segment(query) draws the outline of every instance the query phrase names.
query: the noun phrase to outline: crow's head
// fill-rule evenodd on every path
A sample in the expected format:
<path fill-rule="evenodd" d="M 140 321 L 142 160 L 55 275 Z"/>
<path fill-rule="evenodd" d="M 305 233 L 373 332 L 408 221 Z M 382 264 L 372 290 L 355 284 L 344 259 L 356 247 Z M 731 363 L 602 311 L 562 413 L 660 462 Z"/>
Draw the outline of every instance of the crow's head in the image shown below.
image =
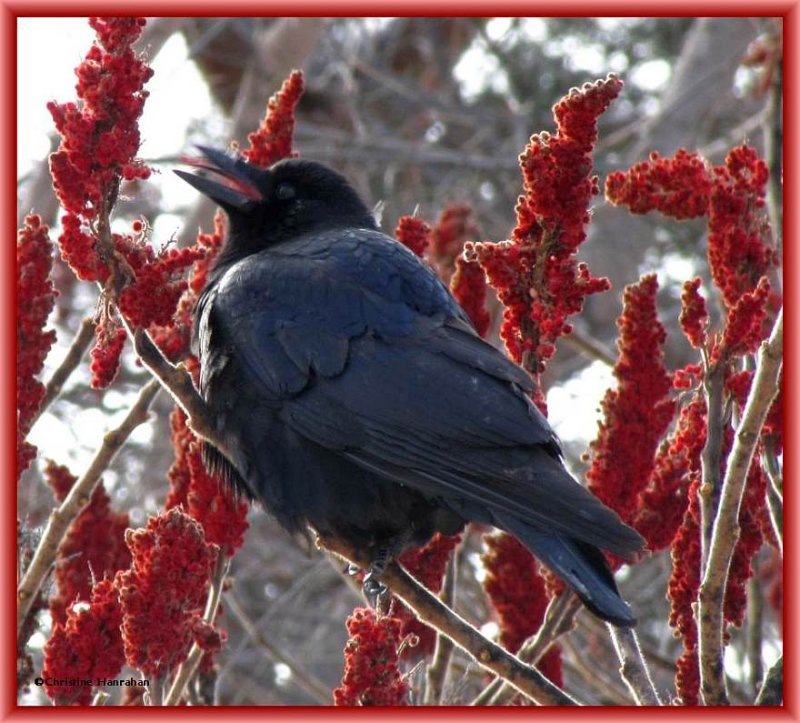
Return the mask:
<path fill-rule="evenodd" d="M 318 230 L 347 227 L 376 228 L 374 217 L 355 191 L 341 174 L 319 163 L 297 159 L 284 159 L 265 169 L 249 164 L 243 159 L 206 147 L 198 146 L 205 159 L 185 159 L 187 163 L 200 170 L 199 176 L 180 171 L 174 172 L 221 206 L 230 219 L 230 243 L 236 244 L 243 251 L 254 252 L 272 244 Z"/>

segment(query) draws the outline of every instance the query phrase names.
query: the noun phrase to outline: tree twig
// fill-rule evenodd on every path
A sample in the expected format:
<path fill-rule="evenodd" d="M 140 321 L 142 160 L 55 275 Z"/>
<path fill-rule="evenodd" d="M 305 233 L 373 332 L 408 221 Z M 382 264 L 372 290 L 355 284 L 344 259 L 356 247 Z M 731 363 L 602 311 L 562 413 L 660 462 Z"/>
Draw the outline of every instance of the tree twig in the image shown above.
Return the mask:
<path fill-rule="evenodd" d="M 183 663 L 179 667 L 172 684 L 162 704 L 166 706 L 174 706 L 179 704 L 183 696 L 186 686 L 194 674 L 205 652 L 198 644 L 194 643 Z M 230 558 L 225 554 L 224 550 L 220 548 L 215 569 L 211 580 L 206 607 L 204 612 L 203 619 L 207 624 L 213 624 L 216 617 L 223 586 L 230 564 Z"/>
<path fill-rule="evenodd" d="M 31 428 L 44 411 L 59 395 L 66 381 L 79 364 L 86 350 L 94 337 L 94 321 L 90 316 L 82 321 L 78 331 L 73 340 L 69 350 L 59 366 L 53 373 L 46 385 L 45 395 L 39 408 L 31 421 Z"/>
<path fill-rule="evenodd" d="M 783 656 L 781 655 L 768 671 L 754 705 L 761 706 L 778 706 L 782 704 L 783 700 Z"/>
<path fill-rule="evenodd" d="M 704 383 L 707 413 L 706 439 L 702 454 L 702 478 L 699 492 L 701 516 L 701 571 L 706 569 L 708 562 L 708 554 L 713 524 L 716 513 L 720 490 L 721 455 L 723 431 L 723 401 L 724 367 L 719 363 L 708 363 Z"/>
<path fill-rule="evenodd" d="M 420 620 L 433 627 L 441 634 L 445 635 L 475 659 L 480 665 L 502 677 L 521 693 L 541 705 L 577 705 L 575 701 L 533 668 L 490 641 L 471 625 L 444 605 L 440 600 L 417 582 L 393 561 L 387 568 L 382 578 L 394 594 L 415 612 Z M 341 541 L 327 537 L 317 536 L 318 545 L 363 568 L 369 563 L 361 551 L 353 549 Z"/>
<path fill-rule="evenodd" d="M 774 63 L 772 71 L 772 83 L 767 95 L 767 101 L 763 118 L 763 127 L 765 154 L 769 170 L 766 192 L 766 201 L 771 229 L 773 234 L 773 241 L 778 254 L 782 256 L 783 226 L 782 190 L 783 166 L 782 160 L 783 144 L 782 114 L 783 94 L 783 60 Z"/>
<path fill-rule="evenodd" d="M 755 574 L 748 583 L 747 601 L 748 605 L 746 639 L 746 653 L 749 666 L 748 679 L 752 694 L 756 696 L 763 680 L 763 662 L 762 658 L 764 613 L 763 615 L 764 597 L 760 579 Z"/>
<path fill-rule="evenodd" d="M 99 449 L 83 476 L 75 483 L 60 506 L 52 510 L 45 530 L 32 559 L 19 585 L 17 592 L 17 628 L 20 633 L 32 603 L 56 557 L 59 546 L 71 524 L 89 502 L 94 489 L 102 473 L 106 470 L 133 430 L 148 419 L 148 408 L 161 387 L 155 380 L 151 380 L 141 389 L 137 399 L 122 422 L 117 428 L 106 433 Z"/>
<path fill-rule="evenodd" d="M 91 704 L 93 706 L 103 706 L 108 702 L 110 698 L 110 694 L 103 690 L 97 690 L 93 697 Z"/>
<path fill-rule="evenodd" d="M 571 333 L 563 337 L 563 341 L 579 351 L 591 358 L 602 362 L 610 367 L 614 367 L 617 361 L 615 357 L 609 352 L 601 342 L 587 334 L 586 334 L 574 328 Z"/>
<path fill-rule="evenodd" d="M 707 562 L 705 566 L 699 593 L 698 623 L 699 627 L 699 654 L 702 696 L 706 705 L 727 704 L 723 663 L 723 607 L 730 563 L 739 533 L 739 512 L 749 469 L 763 425 L 773 399 L 777 392 L 783 352 L 783 315 L 782 310 L 775 321 L 770 338 L 760 346 L 758 366 L 727 463 L 717 514 L 714 521 Z"/>
<path fill-rule="evenodd" d="M 215 426 L 211 415 L 204 401 L 197 391 L 189 373 L 180 366 L 173 366 L 161 353 L 143 329 L 136 329 L 132 334 L 135 350 L 142 362 L 160 381 L 187 415 L 189 426 L 196 435 L 209 441 L 225 455 L 227 445 Z"/>
<path fill-rule="evenodd" d="M 433 659 L 427 670 L 424 705 L 438 705 L 441 701 L 442 693 L 451 658 L 454 651 L 454 643 L 447 637 L 438 633 Z M 445 578 L 440 598 L 445 605 L 454 610 L 458 555 L 453 555 L 449 561 L 445 574 Z"/>
<path fill-rule="evenodd" d="M 227 445 L 223 437 L 217 430 L 207 406 L 195 387 L 190 374 L 180 365 L 174 366 L 166 359 L 144 329 L 132 327 L 120 311 L 119 318 L 133 343 L 134 349 L 142 363 L 161 383 L 187 415 L 189 426 L 195 434 L 210 442 L 223 454 L 227 454 Z M 109 294 L 116 304 L 117 284 L 128 275 L 128 271 L 124 268 L 114 250 L 109 217 L 110 210 L 107 206 L 110 199 L 105 199 L 105 206 L 98 215 L 96 233 L 101 253 L 112 267 L 112 273 L 103 292 Z M 115 197 L 116 193 L 110 195 Z"/>
<path fill-rule="evenodd" d="M 773 439 L 767 438 L 763 442 L 761 457 L 763 468 L 769 482 L 766 492 L 767 503 L 771 525 L 775 535 L 781 556 L 783 555 L 783 498 L 782 491 L 783 487 L 782 474 L 778 461 Z"/>
<path fill-rule="evenodd" d="M 600 698 L 602 703 L 620 706 L 631 706 L 634 701 L 626 689 L 622 685 L 617 677 L 613 677 L 601 666 L 594 665 L 586 660 L 584 652 L 578 648 L 575 640 L 567 637 L 564 641 L 563 648 L 570 653 L 563 656 L 563 667 L 574 669 L 581 681 L 592 688 Z"/>
<path fill-rule="evenodd" d="M 619 628 L 608 624 L 608 628 L 616 651 L 621 664 L 620 675 L 635 699 L 638 705 L 658 706 L 663 704 L 656 691 L 648 668 L 642 654 L 635 632 L 629 628 Z"/>
<path fill-rule="evenodd" d="M 239 623 L 245 632 L 264 652 L 271 659 L 287 666 L 292 672 L 292 679 L 312 698 L 321 705 L 330 705 L 332 698 L 332 693 L 329 687 L 315 677 L 308 674 L 302 666 L 271 643 L 264 636 L 242 607 L 236 595 L 230 590 L 225 596 L 225 610 L 230 613 Z"/>
<path fill-rule="evenodd" d="M 536 634 L 522 645 L 516 656 L 525 662 L 534 665 L 559 637 L 572 629 L 575 615 L 581 606 L 580 600 L 570 591 L 564 591 L 551 601 L 547 608 L 543 622 Z M 497 706 L 505 703 L 517 693 L 501 678 L 496 678 L 470 703 L 474 706 L 486 705 Z"/>

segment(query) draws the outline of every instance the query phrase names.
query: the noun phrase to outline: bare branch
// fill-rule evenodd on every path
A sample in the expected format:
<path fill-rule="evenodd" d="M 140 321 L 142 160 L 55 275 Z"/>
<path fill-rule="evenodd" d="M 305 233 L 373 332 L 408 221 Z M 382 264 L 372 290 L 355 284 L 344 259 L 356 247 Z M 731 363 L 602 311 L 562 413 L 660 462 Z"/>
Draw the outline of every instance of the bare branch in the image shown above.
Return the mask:
<path fill-rule="evenodd" d="M 633 704 L 634 700 L 620 682 L 618 677 L 612 675 L 610 669 L 594 664 L 586 659 L 584 651 L 580 649 L 573 638 L 569 637 L 564 640 L 564 649 L 570 653 L 563 656 L 563 666 L 567 669 L 572 668 L 583 684 L 587 685 L 593 690 L 603 703 L 621 706 L 629 706 Z"/>
<path fill-rule="evenodd" d="M 699 649 L 702 695 L 707 706 L 727 703 L 722 656 L 723 644 L 723 605 L 730 563 L 739 534 L 739 514 L 749 469 L 763 425 L 772 402 L 778 390 L 778 381 L 782 366 L 783 344 L 782 310 L 776 320 L 770 338 L 761 345 L 758 358 L 758 366 L 727 463 L 718 510 L 714 523 L 709 550 L 699 593 Z"/>
<path fill-rule="evenodd" d="M 761 580 L 755 576 L 750 579 L 748 585 L 747 600 L 748 604 L 747 617 L 746 646 L 745 650 L 749 666 L 749 670 L 747 678 L 753 695 L 757 694 L 763 680 L 763 661 L 762 657 L 764 630 L 764 595 Z"/>
<path fill-rule="evenodd" d="M 768 97 L 763 120 L 764 143 L 769 172 L 769 178 L 766 191 L 766 199 L 769 218 L 775 247 L 782 256 L 783 224 L 782 191 L 783 167 L 782 161 L 783 145 L 782 111 L 783 91 L 783 61 L 776 64 L 772 74 L 772 83 L 768 93 Z"/>
<path fill-rule="evenodd" d="M 769 669 L 763 684 L 755 702 L 756 706 L 780 706 L 783 702 L 783 656 L 781 655 L 775 663 Z"/>
<path fill-rule="evenodd" d="M 102 444 L 84 474 L 73 486 L 60 506 L 53 509 L 41 540 L 17 590 L 17 629 L 20 633 L 32 604 L 56 557 L 58 549 L 71 524 L 89 502 L 96 484 L 135 428 L 148 420 L 148 408 L 160 389 L 160 385 L 152 379 L 141 389 L 137 399 L 120 425 L 105 435 Z"/>
<path fill-rule="evenodd" d="M 775 448 L 774 440 L 766 438 L 762 447 L 761 460 L 769 482 L 766 493 L 770 520 L 778 545 L 781 556 L 783 555 L 783 486 L 782 473 Z"/>
<path fill-rule="evenodd" d="M 701 516 L 701 571 L 706 569 L 708 562 L 708 555 L 713 523 L 715 518 L 720 491 L 720 478 L 723 423 L 723 399 L 724 369 L 722 364 L 710 363 L 707 367 L 704 384 L 707 412 L 706 439 L 702 454 L 702 479 L 699 492 Z"/>
<path fill-rule="evenodd" d="M 163 702 L 164 706 L 173 706 L 179 704 L 183 696 L 185 689 L 195 672 L 205 652 L 198 644 L 194 643 L 187 657 L 178 669 L 172 684 Z M 224 550 L 220 548 L 215 569 L 211 580 L 206 607 L 204 612 L 203 619 L 207 624 L 214 624 L 222 592 L 223 585 L 230 566 L 230 558 L 225 554 Z"/>
<path fill-rule="evenodd" d="M 575 701 L 537 671 L 483 636 L 479 631 L 451 610 L 394 562 L 387 567 L 382 579 L 399 598 L 415 612 L 420 620 L 433 627 L 471 655 L 480 665 L 502 677 L 519 692 L 541 705 L 578 705 Z M 317 545 L 364 568 L 368 563 L 362 553 L 339 540 L 318 536 Z"/>
<path fill-rule="evenodd" d="M 424 705 L 437 705 L 441 703 L 442 692 L 454 648 L 453 641 L 439 633 L 436 640 L 436 645 L 432 661 L 427 670 Z M 454 609 L 458 556 L 454 555 L 449 561 L 445 574 L 445 578 L 440 598 L 449 608 Z"/>
<path fill-rule="evenodd" d="M 46 385 L 45 397 L 31 422 L 31 428 L 43 412 L 59 395 L 66 381 L 79 364 L 86 350 L 94 337 L 94 321 L 90 316 L 83 320 L 67 354 L 60 365 L 53 373 Z"/>
<path fill-rule="evenodd" d="M 214 424 L 212 416 L 204 401 L 197 391 L 189 373 L 180 366 L 173 366 L 161 353 L 144 330 L 138 329 L 133 332 L 129 329 L 134 341 L 134 348 L 142 362 L 164 386 L 187 415 L 189 426 L 196 435 L 210 442 L 225 455 L 227 445 Z"/>
<path fill-rule="evenodd" d="M 256 625 L 247 614 L 235 594 L 230 590 L 225 596 L 225 611 L 231 613 L 247 634 L 270 659 L 285 665 L 292 671 L 292 680 L 320 705 L 330 705 L 332 698 L 332 691 L 318 679 L 307 672 L 303 666 L 271 643 L 265 638 Z"/>
<path fill-rule="evenodd" d="M 623 680 L 639 705 L 659 706 L 663 704 L 656 691 L 648 668 L 642 654 L 635 632 L 629 628 L 619 628 L 612 625 L 607 625 L 621 664 L 620 673 Z"/>
<path fill-rule="evenodd" d="M 601 342 L 594 338 L 575 329 L 571 333 L 563 337 L 564 342 L 587 355 L 588 357 L 602 362 L 610 367 L 614 367 L 616 363 L 616 359 L 605 347 Z"/>
<path fill-rule="evenodd" d="M 536 664 L 541 657 L 557 639 L 573 629 L 575 615 L 581 609 L 581 601 L 569 590 L 563 592 L 551 601 L 545 613 L 545 617 L 538 631 L 532 638 L 525 642 L 517 653 L 517 657 L 529 664 Z M 471 702 L 472 706 L 487 705 L 496 706 L 506 704 L 517 692 L 501 678 L 496 678 Z"/>

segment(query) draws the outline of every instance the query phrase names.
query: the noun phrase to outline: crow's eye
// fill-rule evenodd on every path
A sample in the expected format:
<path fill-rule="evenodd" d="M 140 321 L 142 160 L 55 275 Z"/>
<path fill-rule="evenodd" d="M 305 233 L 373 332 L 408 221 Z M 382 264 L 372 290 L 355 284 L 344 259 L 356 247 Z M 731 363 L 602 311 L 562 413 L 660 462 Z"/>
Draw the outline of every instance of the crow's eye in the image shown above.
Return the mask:
<path fill-rule="evenodd" d="M 277 186 L 275 193 L 276 198 L 280 200 L 290 200 L 296 196 L 296 192 L 295 187 L 288 183 L 282 183 Z"/>

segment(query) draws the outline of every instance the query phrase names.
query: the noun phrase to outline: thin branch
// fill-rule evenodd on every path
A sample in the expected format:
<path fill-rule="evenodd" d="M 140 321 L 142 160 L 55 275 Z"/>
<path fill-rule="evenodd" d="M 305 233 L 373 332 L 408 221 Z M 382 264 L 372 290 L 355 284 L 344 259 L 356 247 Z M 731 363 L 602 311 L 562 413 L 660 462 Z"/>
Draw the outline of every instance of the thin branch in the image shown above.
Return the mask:
<path fill-rule="evenodd" d="M 152 341 L 144 329 L 132 327 L 120 311 L 119 318 L 133 342 L 135 351 L 144 365 L 157 378 L 187 415 L 189 426 L 195 434 L 210 442 L 222 453 L 229 457 L 227 444 L 217 429 L 212 415 L 195 387 L 190 374 L 180 364 L 176 367 L 171 364 Z M 110 209 L 110 198 L 116 198 L 116 191 L 107 197 L 97 219 L 96 232 L 101 257 L 105 258 L 113 270 L 102 292 L 108 294 L 115 303 L 119 287 L 130 274 L 120 256 L 115 253 L 109 217 Z"/>
<path fill-rule="evenodd" d="M 102 706 L 106 704 L 109 700 L 111 696 L 107 692 L 102 690 L 98 690 L 94 695 L 91 704 L 93 706 Z"/>
<path fill-rule="evenodd" d="M 212 443 L 219 451 L 228 456 L 226 443 L 213 421 L 213 416 L 195 387 L 190 374 L 181 365 L 173 366 L 161 353 L 143 329 L 129 330 L 134 342 L 134 348 L 142 362 L 164 386 L 187 415 L 189 426 L 196 435 Z"/>
<path fill-rule="evenodd" d="M 74 338 L 69 350 L 59 366 L 53 373 L 46 385 L 45 395 L 42 403 L 31 421 L 31 428 L 43 412 L 59 395 L 66 381 L 79 364 L 86 350 L 94 337 L 94 330 L 95 324 L 93 318 L 89 317 L 82 321 L 78 332 Z"/>
<path fill-rule="evenodd" d="M 775 63 L 772 74 L 772 83 L 768 93 L 767 102 L 763 119 L 763 127 L 765 154 L 769 170 L 769 174 L 766 192 L 766 201 L 774 245 L 778 252 L 782 257 L 783 223 L 782 192 L 783 166 L 782 160 L 783 146 L 782 112 L 783 90 L 783 61 Z"/>
<path fill-rule="evenodd" d="M 780 706 L 783 702 L 783 656 L 781 655 L 768 671 L 766 677 L 759 693 L 755 701 L 755 705 L 760 706 Z"/>
<path fill-rule="evenodd" d="M 766 497 L 770 520 L 778 545 L 781 556 L 783 556 L 783 484 L 782 473 L 775 449 L 774 441 L 768 436 L 764 441 L 760 458 L 769 483 L 766 492 Z"/>
<path fill-rule="evenodd" d="M 249 638 L 255 642 L 271 660 L 284 664 L 291 670 L 292 678 L 304 692 L 321 705 L 330 705 L 332 698 L 331 689 L 315 677 L 308 674 L 302 666 L 267 640 L 242 607 L 237 596 L 230 590 L 225 596 L 225 610 L 235 618 Z"/>
<path fill-rule="evenodd" d="M 741 142 L 743 138 L 751 137 L 764 125 L 767 113 L 764 109 L 745 118 L 739 124 L 698 148 L 698 152 L 705 158 L 710 159 L 726 155 L 732 147 Z"/>
<path fill-rule="evenodd" d="M 454 644 L 448 637 L 438 634 L 433 659 L 427 670 L 424 705 L 437 705 L 441 703 L 443 689 L 450 663 L 454 650 Z M 458 555 L 454 555 L 449 561 L 446 569 L 445 578 L 440 598 L 444 604 L 454 610 Z"/>
<path fill-rule="evenodd" d="M 198 644 L 194 643 L 187 657 L 178 669 L 173 682 L 163 702 L 163 706 L 174 706 L 179 704 L 183 696 L 186 686 L 194 674 L 205 652 Z M 223 585 L 230 566 L 230 558 L 225 554 L 224 550 L 220 548 L 215 569 L 211 580 L 206 607 L 204 612 L 203 619 L 207 624 L 214 624 L 222 592 Z"/>
<path fill-rule="evenodd" d="M 718 512 L 714 521 L 708 557 L 699 592 L 699 650 L 702 696 L 707 705 L 727 704 L 722 656 L 723 646 L 723 607 L 730 563 L 739 534 L 739 514 L 749 469 L 763 425 L 773 399 L 777 393 L 783 353 L 783 315 L 782 310 L 777 318 L 769 339 L 762 343 L 759 353 L 758 366 L 728 460 L 720 498 Z"/>
<path fill-rule="evenodd" d="M 155 677 L 151 682 L 151 687 L 146 691 L 145 706 L 161 707 L 163 704 L 163 697 L 165 685 L 165 674 L 163 673 Z"/>
<path fill-rule="evenodd" d="M 621 664 L 620 675 L 635 699 L 638 705 L 658 706 L 663 705 L 656 691 L 648 668 L 642 654 L 635 632 L 629 628 L 619 628 L 608 624 L 608 629 Z"/>
<path fill-rule="evenodd" d="M 754 575 L 748 583 L 747 601 L 748 605 L 747 617 L 746 646 L 745 650 L 749 666 L 749 670 L 747 678 L 753 695 L 757 694 L 763 681 L 763 664 L 762 655 L 764 631 L 764 596 L 760 578 Z"/>
<path fill-rule="evenodd" d="M 766 498 L 770 521 L 774 533 L 776 538 L 780 555 L 783 556 L 783 502 L 781 497 L 776 494 L 775 490 L 772 486 L 768 486 L 766 492 Z"/>
<path fill-rule="evenodd" d="M 777 453 L 775 447 L 775 441 L 770 434 L 764 441 L 761 458 L 764 463 L 764 468 L 771 486 L 774 492 L 782 504 L 783 500 L 783 477 L 781 468 L 777 458 Z"/>
<path fill-rule="evenodd" d="M 615 358 L 605 347 L 601 342 L 584 333 L 573 328 L 571 333 L 563 337 L 563 341 L 592 359 L 600 361 L 610 367 L 614 367 L 617 362 Z"/>
<path fill-rule="evenodd" d="M 393 561 L 387 568 L 382 578 L 394 594 L 403 600 L 405 604 L 415 611 L 419 619 L 449 638 L 477 661 L 480 665 L 502 677 L 521 693 L 541 705 L 577 705 L 576 701 L 544 677 L 533 667 L 525 664 L 499 646 L 490 641 L 471 625 L 447 607 L 435 596 L 422 586 Z M 362 552 L 354 549 L 341 541 L 326 537 L 318 536 L 317 545 L 363 568 L 368 564 Z"/>
<path fill-rule="evenodd" d="M 120 425 L 115 429 L 105 434 L 102 444 L 84 474 L 73 486 L 60 506 L 53 509 L 40 542 L 17 590 L 17 629 L 19 635 L 34 600 L 57 555 L 58 549 L 71 524 L 89 502 L 95 487 L 101 475 L 108 467 L 134 429 L 148 420 L 148 408 L 160 389 L 159 383 L 152 379 L 140 391 L 137 399 Z"/>
<path fill-rule="evenodd" d="M 575 615 L 581 607 L 580 600 L 570 591 L 564 591 L 552 600 L 547 608 L 543 622 L 536 634 L 522 645 L 516 656 L 525 662 L 534 665 L 560 636 L 573 629 Z M 496 678 L 469 704 L 475 706 L 485 705 L 498 706 L 506 703 L 517 693 L 501 678 Z"/>
<path fill-rule="evenodd" d="M 602 703 L 620 706 L 631 706 L 634 702 L 632 698 L 616 677 L 612 678 L 604 668 L 587 661 L 584 651 L 578 648 L 574 639 L 568 637 L 564 642 L 564 649 L 571 654 L 563 656 L 563 667 L 574 669 L 576 676 L 580 678 L 581 682 L 593 689 L 600 698 Z"/>
<path fill-rule="evenodd" d="M 428 165 L 443 165 L 489 172 L 496 171 L 518 171 L 519 167 L 518 161 L 515 157 L 495 156 L 488 156 L 478 153 L 471 153 L 406 141 L 392 137 L 359 138 L 348 132 L 330 128 L 307 122 L 298 122 L 296 136 L 301 153 L 317 159 L 326 160 L 339 158 L 343 155 L 352 153 L 354 161 L 383 159 L 395 162 L 399 159 L 406 163 L 411 162 L 416 163 L 423 162 Z"/>
<path fill-rule="evenodd" d="M 724 368 L 721 363 L 708 363 L 704 383 L 704 388 L 707 408 L 706 439 L 702 454 L 702 479 L 699 492 L 701 516 L 701 570 L 705 570 L 708 563 L 708 555 L 713 523 L 715 518 L 720 491 L 720 479 L 723 424 L 723 402 Z"/>

